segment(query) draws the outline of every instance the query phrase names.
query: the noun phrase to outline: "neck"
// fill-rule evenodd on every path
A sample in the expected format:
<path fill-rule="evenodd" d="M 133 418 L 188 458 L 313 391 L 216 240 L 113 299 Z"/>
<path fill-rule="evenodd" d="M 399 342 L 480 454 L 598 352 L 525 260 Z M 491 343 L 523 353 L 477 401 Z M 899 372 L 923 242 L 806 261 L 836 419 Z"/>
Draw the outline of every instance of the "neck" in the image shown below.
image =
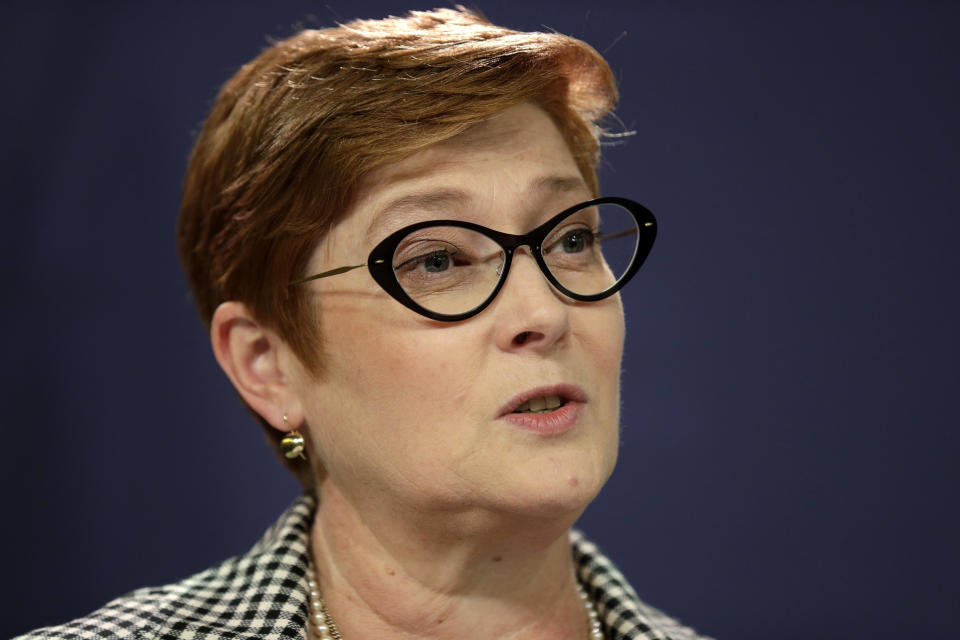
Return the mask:
<path fill-rule="evenodd" d="M 576 587 L 567 533 L 575 514 L 567 518 L 548 521 L 470 513 L 404 513 L 395 509 L 386 514 L 370 509 L 358 509 L 328 481 L 321 486 L 320 501 L 311 536 L 311 547 L 325 605 L 345 638 L 427 638 L 439 640 L 468 637 L 582 640 L 587 636 L 587 617 Z"/>

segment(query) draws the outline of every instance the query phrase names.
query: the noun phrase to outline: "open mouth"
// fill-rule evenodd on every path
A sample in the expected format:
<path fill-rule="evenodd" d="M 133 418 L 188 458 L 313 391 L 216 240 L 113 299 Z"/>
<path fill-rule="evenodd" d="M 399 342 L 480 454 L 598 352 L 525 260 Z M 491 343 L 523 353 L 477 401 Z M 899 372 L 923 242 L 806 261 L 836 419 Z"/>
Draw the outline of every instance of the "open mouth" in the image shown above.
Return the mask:
<path fill-rule="evenodd" d="M 558 395 L 549 395 L 547 396 L 540 396 L 532 398 L 524 402 L 511 412 L 513 413 L 547 413 L 563 406 L 567 403 L 566 399 Z"/>
<path fill-rule="evenodd" d="M 554 412 L 572 404 L 585 403 L 587 399 L 586 394 L 579 386 L 563 383 L 530 389 L 515 396 L 500 409 L 497 415 L 501 417 L 506 415 L 517 414 L 544 414 Z"/>
<path fill-rule="evenodd" d="M 499 410 L 498 417 L 514 427 L 543 436 L 552 436 L 562 434 L 573 428 L 580 423 L 584 408 L 588 401 L 586 393 L 579 386 L 567 383 L 561 383 L 531 388 L 516 395 Z"/>

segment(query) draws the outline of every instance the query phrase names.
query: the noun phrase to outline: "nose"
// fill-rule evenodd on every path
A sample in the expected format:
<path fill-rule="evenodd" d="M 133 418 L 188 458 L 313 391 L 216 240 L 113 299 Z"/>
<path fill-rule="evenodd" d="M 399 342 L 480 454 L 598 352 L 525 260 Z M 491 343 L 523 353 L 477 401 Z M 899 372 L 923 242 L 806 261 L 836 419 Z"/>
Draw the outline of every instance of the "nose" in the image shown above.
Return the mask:
<path fill-rule="evenodd" d="M 499 349 L 511 352 L 532 351 L 547 352 L 559 345 L 566 339 L 570 329 L 570 301 L 551 286 L 536 261 L 526 248 L 521 248 L 514 255 L 506 281 L 488 313 L 494 315 L 496 324 L 495 339 Z"/>

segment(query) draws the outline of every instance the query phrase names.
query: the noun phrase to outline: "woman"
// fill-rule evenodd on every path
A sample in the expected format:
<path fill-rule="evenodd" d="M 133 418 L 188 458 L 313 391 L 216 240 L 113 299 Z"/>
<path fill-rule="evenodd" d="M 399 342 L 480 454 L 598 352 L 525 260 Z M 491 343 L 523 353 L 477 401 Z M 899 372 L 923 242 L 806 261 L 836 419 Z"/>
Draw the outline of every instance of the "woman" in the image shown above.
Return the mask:
<path fill-rule="evenodd" d="M 616 94 L 609 69 L 595 51 L 570 37 L 503 30 L 464 10 L 440 10 L 301 33 L 270 48 L 238 72 L 221 91 L 194 149 L 186 177 L 178 233 L 181 257 L 218 361 L 242 399 L 262 424 L 307 491 L 250 552 L 177 584 L 137 591 L 80 620 L 25 637 L 228 638 L 696 638 L 694 632 L 640 602 L 626 581 L 596 549 L 570 528 L 614 469 L 618 440 L 619 369 L 625 329 L 618 291 L 638 269 L 653 242 L 656 221 L 641 205 L 619 198 L 596 198 L 597 120 L 612 109 Z"/>

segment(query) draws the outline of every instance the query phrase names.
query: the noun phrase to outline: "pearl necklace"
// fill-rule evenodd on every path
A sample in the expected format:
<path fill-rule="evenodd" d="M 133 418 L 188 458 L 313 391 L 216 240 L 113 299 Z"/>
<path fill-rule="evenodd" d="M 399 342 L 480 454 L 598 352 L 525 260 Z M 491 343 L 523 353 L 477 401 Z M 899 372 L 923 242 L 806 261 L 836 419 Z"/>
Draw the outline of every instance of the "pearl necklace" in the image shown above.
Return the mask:
<path fill-rule="evenodd" d="M 315 573 L 311 562 L 307 569 L 307 580 L 309 596 L 310 623 L 318 640 L 344 640 L 327 609 L 321 595 Z M 575 586 L 587 613 L 589 624 L 589 640 L 604 640 L 602 628 L 595 605 L 578 580 Z"/>
<path fill-rule="evenodd" d="M 319 585 L 312 564 L 308 562 L 307 573 L 307 579 L 309 603 L 309 619 L 315 634 L 319 640 L 342 640 L 340 633 L 328 612 L 319 590 Z"/>

